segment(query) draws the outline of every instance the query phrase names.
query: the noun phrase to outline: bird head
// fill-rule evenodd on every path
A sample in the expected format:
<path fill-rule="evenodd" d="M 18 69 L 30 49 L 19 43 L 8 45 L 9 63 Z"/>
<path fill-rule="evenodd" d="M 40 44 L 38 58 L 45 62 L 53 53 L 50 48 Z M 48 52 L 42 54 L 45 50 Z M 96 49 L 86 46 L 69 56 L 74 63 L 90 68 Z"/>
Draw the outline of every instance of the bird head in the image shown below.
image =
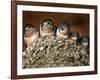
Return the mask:
<path fill-rule="evenodd" d="M 82 36 L 81 42 L 82 46 L 87 47 L 89 46 L 89 37 L 88 36 L 84 36 L 83 38 Z"/>
<path fill-rule="evenodd" d="M 70 38 L 75 41 L 78 41 L 79 37 L 79 33 L 76 31 L 74 32 L 72 32 Z"/>
<path fill-rule="evenodd" d="M 63 23 L 58 26 L 58 30 L 60 34 L 65 35 L 69 34 L 70 30 L 69 25 L 65 23 Z"/>
<path fill-rule="evenodd" d="M 44 32 L 49 32 L 53 31 L 54 27 L 53 21 L 50 19 L 46 19 L 41 23 L 41 27 Z"/>
<path fill-rule="evenodd" d="M 24 32 L 25 36 L 24 34 L 25 37 L 29 37 L 37 32 L 37 29 L 33 26 L 35 25 L 30 24 L 26 24 L 25 26 L 24 24 Z"/>

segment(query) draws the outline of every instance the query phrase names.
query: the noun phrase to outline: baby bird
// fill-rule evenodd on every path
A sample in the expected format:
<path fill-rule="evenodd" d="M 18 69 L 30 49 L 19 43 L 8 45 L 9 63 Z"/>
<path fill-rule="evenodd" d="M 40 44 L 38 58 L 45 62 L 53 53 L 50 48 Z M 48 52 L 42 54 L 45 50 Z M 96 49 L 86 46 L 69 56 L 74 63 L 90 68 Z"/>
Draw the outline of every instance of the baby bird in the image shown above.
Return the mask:
<path fill-rule="evenodd" d="M 73 43 L 78 41 L 79 39 L 79 33 L 75 31 L 76 32 L 72 32 L 70 36 L 70 42 Z"/>
<path fill-rule="evenodd" d="M 85 37 L 82 37 L 81 41 L 81 45 L 86 48 L 89 46 L 89 40 L 88 36 L 83 36 Z"/>
<path fill-rule="evenodd" d="M 41 37 L 50 36 L 54 36 L 54 25 L 52 20 L 50 19 L 45 19 L 40 25 L 40 35 Z"/>
<path fill-rule="evenodd" d="M 68 24 L 64 23 L 62 24 L 60 24 L 57 29 L 56 36 L 58 37 L 65 38 L 69 38 L 70 30 L 70 28 Z"/>
<path fill-rule="evenodd" d="M 32 43 L 33 42 L 39 37 L 39 32 L 34 26 L 30 24 L 26 24 L 24 27 L 24 41 L 27 47 L 29 47 Z"/>

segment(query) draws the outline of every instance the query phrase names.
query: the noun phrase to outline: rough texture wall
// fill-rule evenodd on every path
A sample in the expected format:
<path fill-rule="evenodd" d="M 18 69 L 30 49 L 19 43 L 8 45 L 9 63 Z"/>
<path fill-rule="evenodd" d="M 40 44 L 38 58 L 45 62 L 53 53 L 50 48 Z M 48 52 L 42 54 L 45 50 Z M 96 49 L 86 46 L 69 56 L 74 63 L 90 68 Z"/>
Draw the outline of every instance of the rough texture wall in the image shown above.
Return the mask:
<path fill-rule="evenodd" d="M 52 19 L 55 24 L 55 28 L 56 27 L 61 23 L 65 22 L 69 24 L 72 31 L 77 31 L 81 34 L 80 35 L 84 36 L 85 35 L 89 35 L 89 15 L 87 14 L 68 14 L 64 13 L 66 14 L 62 13 L 55 13 L 41 12 L 33 12 L 29 11 L 31 12 L 25 11 L 23 13 L 23 24 L 33 24 L 38 28 L 40 24 L 44 19 L 48 18 Z"/>

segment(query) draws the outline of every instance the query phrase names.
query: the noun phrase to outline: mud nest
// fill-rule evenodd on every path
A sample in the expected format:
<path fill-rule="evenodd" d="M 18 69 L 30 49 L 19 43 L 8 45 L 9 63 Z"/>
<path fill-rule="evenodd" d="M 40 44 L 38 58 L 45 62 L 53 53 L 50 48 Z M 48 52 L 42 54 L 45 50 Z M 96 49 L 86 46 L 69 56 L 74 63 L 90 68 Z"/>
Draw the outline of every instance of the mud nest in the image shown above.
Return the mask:
<path fill-rule="evenodd" d="M 70 41 L 71 40 L 67 39 L 52 37 L 45 37 L 41 38 L 38 38 L 34 43 L 33 41 L 32 45 L 23 52 L 23 56 L 22 60 L 23 68 L 41 68 L 56 67 L 63 67 L 67 66 L 65 67 L 72 66 L 88 66 L 89 64 L 89 49 L 85 48 L 79 43 L 78 42 L 70 43 Z"/>

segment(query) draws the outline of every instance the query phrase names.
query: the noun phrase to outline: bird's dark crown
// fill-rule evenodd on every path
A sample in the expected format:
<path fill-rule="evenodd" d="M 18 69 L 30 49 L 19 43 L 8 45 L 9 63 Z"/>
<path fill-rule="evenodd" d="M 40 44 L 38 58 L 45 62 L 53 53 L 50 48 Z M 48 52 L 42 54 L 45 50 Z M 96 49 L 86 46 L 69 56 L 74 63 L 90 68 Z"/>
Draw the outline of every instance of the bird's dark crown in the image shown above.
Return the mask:
<path fill-rule="evenodd" d="M 82 36 L 82 42 L 88 42 L 89 41 L 89 37 L 88 36 L 84 36 L 83 38 Z"/>
<path fill-rule="evenodd" d="M 63 23 L 59 25 L 58 28 L 62 30 L 65 30 L 66 28 L 69 29 L 69 25 L 65 23 Z"/>
<path fill-rule="evenodd" d="M 43 20 L 41 24 L 42 24 L 43 27 L 44 23 L 47 23 L 49 25 L 53 25 L 53 21 L 50 19 L 47 19 Z"/>
<path fill-rule="evenodd" d="M 72 32 L 71 35 L 73 37 L 79 37 L 79 33 L 76 31 L 74 32 Z"/>

